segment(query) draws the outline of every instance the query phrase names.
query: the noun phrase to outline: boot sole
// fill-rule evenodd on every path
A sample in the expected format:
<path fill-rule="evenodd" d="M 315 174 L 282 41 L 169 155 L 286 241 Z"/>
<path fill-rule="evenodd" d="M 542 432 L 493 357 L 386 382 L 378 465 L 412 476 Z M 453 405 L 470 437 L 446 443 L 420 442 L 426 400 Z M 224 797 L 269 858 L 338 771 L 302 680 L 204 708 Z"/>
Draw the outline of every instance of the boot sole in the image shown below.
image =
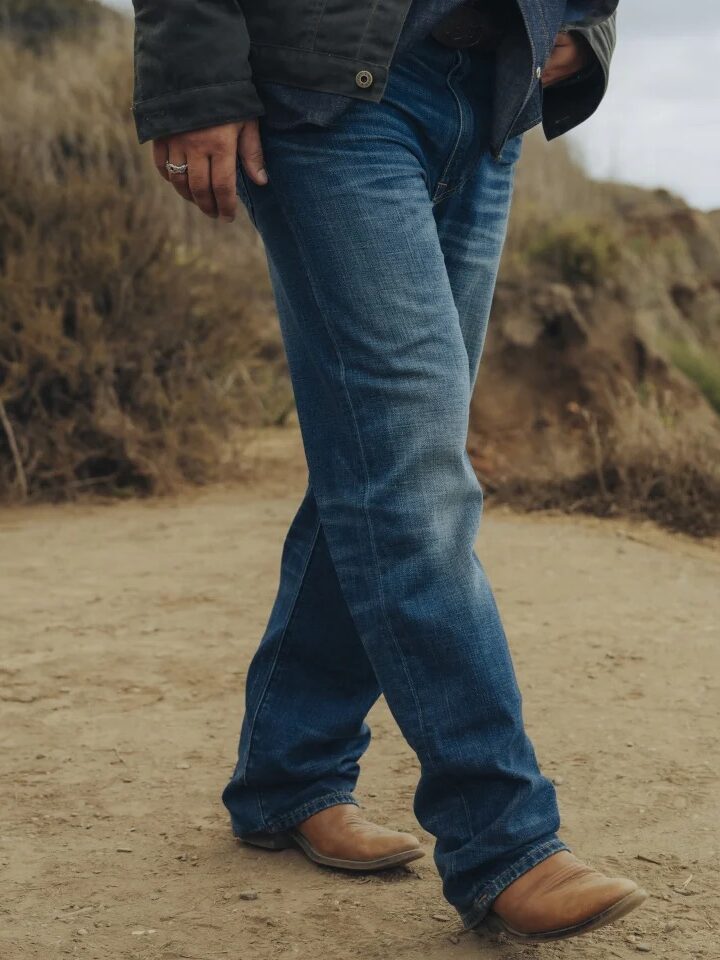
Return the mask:
<path fill-rule="evenodd" d="M 327 857 L 315 849 L 299 831 L 292 830 L 287 832 L 275 834 L 257 834 L 239 838 L 243 843 L 265 849 L 275 851 L 297 848 L 310 860 L 319 865 L 354 872 L 376 872 L 404 865 L 425 856 L 424 851 L 418 847 L 373 860 L 347 860 L 339 858 Z"/>
<path fill-rule="evenodd" d="M 486 918 L 482 926 L 494 933 L 502 933 L 513 941 L 525 944 L 540 944 L 579 936 L 591 932 L 622 918 L 641 905 L 648 897 L 647 892 L 641 889 L 637 889 L 612 905 L 612 906 L 580 923 L 568 927 L 545 932 L 533 933 L 523 933 L 515 930 L 507 924 L 495 913 L 491 911 Z"/>

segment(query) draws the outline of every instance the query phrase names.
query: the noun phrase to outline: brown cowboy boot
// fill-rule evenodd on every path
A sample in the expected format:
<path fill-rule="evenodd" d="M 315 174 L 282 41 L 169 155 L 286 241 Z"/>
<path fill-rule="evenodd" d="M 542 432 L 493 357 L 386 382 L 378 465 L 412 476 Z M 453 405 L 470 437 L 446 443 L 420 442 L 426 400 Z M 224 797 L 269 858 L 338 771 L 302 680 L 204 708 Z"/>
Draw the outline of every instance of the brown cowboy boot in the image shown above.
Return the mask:
<path fill-rule="evenodd" d="M 497 897 L 485 921 L 487 928 L 494 932 L 502 932 L 513 940 L 525 943 L 538 943 L 569 938 L 597 929 L 622 917 L 640 905 L 649 895 L 631 880 L 606 877 L 580 861 L 567 851 L 560 851 L 542 862 L 516 880 Z"/>
<path fill-rule="evenodd" d="M 273 850 L 286 849 L 297 845 L 311 861 L 325 866 L 354 871 L 377 871 L 405 864 L 425 856 L 418 840 L 410 834 L 397 832 L 372 823 L 364 819 L 354 804 L 338 804 L 316 814 L 289 831 L 277 834 L 254 834 L 242 838 L 243 842 Z"/>

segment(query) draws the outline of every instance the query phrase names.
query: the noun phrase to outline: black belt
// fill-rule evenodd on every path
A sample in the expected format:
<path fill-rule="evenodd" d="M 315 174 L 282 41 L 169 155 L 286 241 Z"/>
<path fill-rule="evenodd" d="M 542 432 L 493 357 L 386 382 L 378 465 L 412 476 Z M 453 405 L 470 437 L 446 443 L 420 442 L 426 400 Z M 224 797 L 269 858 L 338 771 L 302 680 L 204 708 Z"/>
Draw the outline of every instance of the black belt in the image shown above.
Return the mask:
<path fill-rule="evenodd" d="M 507 0 L 467 0 L 448 13 L 431 32 L 431 36 L 444 46 L 460 49 L 472 47 L 485 52 L 492 52 L 496 50 L 504 37 L 517 19 L 518 11 L 516 5 Z"/>

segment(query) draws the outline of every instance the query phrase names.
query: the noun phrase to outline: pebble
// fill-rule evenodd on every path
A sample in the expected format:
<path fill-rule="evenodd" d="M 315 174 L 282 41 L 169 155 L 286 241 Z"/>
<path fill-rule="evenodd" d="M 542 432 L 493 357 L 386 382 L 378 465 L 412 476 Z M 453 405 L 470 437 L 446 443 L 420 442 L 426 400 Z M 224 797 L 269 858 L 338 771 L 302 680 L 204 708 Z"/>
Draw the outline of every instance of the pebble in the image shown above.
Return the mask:
<path fill-rule="evenodd" d="M 116 851 L 120 853 L 131 853 L 133 852 L 131 847 L 120 846 L 122 847 L 116 847 Z"/>
<path fill-rule="evenodd" d="M 652 949 L 650 945 L 646 943 L 642 942 L 636 944 L 636 949 L 638 952 L 649 953 Z"/>
<path fill-rule="evenodd" d="M 244 891 L 239 893 L 239 899 L 246 901 L 253 901 L 258 899 L 258 893 L 254 891 Z"/>
<path fill-rule="evenodd" d="M 555 776 L 557 777 L 552 778 L 552 782 L 557 786 L 561 786 L 564 782 L 564 777 L 560 776 Z"/>
<path fill-rule="evenodd" d="M 432 917 L 433 920 L 441 922 L 448 922 L 450 918 L 444 915 L 440 914 L 433 914 Z"/>

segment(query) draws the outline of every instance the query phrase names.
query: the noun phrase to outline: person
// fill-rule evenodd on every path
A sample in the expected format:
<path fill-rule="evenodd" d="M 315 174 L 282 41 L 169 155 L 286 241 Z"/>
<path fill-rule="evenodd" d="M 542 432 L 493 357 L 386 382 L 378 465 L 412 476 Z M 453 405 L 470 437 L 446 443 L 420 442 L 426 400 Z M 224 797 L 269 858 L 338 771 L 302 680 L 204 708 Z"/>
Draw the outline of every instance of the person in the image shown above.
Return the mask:
<path fill-rule="evenodd" d="M 284 543 L 278 592 L 262 641 L 249 669 L 237 767 L 223 795 L 236 837 L 269 850 L 296 846 L 317 863 L 347 869 L 377 870 L 409 862 L 423 854 L 416 838 L 367 823 L 358 809 L 353 791 L 370 734 L 365 717 L 381 692 L 421 766 L 414 810 L 421 825 L 435 837 L 435 860 L 446 898 L 469 928 L 486 926 L 522 942 L 542 942 L 581 934 L 624 916 L 647 897 L 631 880 L 606 877 L 577 860 L 558 836 L 559 818 L 554 786 L 541 772 L 523 723 L 521 699 L 498 609 L 475 548 L 483 496 L 466 451 L 469 405 L 483 346 L 523 133 L 541 121 L 549 138 L 561 135 L 591 114 L 604 96 L 614 41 L 616 0 L 238 0 L 136 0 L 136 120 L 140 141 L 153 140 L 156 167 L 180 195 L 211 217 L 234 220 L 238 194 L 263 239 L 291 375 L 309 472 L 309 485 Z"/>

